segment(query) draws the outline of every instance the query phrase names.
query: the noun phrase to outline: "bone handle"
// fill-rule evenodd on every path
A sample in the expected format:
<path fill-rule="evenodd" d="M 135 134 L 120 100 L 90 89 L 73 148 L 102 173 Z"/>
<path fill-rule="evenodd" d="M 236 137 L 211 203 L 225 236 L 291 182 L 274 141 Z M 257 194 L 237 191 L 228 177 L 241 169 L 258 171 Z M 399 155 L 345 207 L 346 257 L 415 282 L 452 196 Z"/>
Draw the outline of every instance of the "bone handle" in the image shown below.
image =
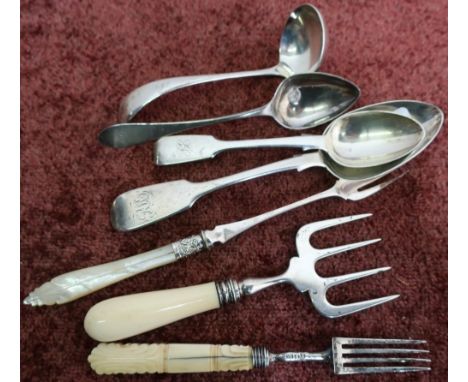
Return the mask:
<path fill-rule="evenodd" d="M 98 374 L 120 374 L 165 373 L 186 373 L 232 371 L 249 370 L 253 368 L 252 355 L 252 348 L 248 346 L 228 345 L 193 344 L 134 344 L 102 343 L 93 349 L 88 358 L 91 368 Z"/>
<path fill-rule="evenodd" d="M 221 307 L 215 282 L 203 284 L 189 287 L 142 293 L 118 297 L 105 300 L 91 307 L 85 318 L 84 325 L 86 332 L 97 341 L 106 342 L 119 340 L 133 336 L 168 324 L 196 314 Z"/>
<path fill-rule="evenodd" d="M 119 260 L 73 271 L 60 275 L 45 283 L 31 292 L 24 302 L 34 306 L 60 304 L 66 303 L 87 295 L 105 287 L 148 270 L 156 268 L 173 262 L 179 259 L 199 252 L 206 248 L 202 235 L 194 235 L 168 245 L 143 253 Z"/>

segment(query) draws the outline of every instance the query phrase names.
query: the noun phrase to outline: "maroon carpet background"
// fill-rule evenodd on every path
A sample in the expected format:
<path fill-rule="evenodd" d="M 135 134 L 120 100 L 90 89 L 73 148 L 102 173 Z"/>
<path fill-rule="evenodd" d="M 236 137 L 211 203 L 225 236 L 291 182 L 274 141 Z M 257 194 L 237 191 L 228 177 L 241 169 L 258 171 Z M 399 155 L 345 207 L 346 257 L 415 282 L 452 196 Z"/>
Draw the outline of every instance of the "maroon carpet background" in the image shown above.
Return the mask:
<path fill-rule="evenodd" d="M 151 80 L 173 76 L 257 69 L 275 65 L 279 40 L 287 15 L 301 3 L 293 1 L 21 1 L 21 301 L 34 288 L 60 273 L 113 260 L 161 246 L 204 229 L 258 214 L 323 190 L 334 181 L 323 169 L 276 175 L 230 187 L 203 198 L 189 211 L 134 233 L 117 233 L 110 225 L 109 208 L 116 195 L 136 187 L 183 178 L 194 181 L 207 180 L 275 161 L 297 153 L 292 150 L 249 150 L 225 153 L 215 160 L 158 169 L 152 162 L 152 143 L 119 151 L 99 145 L 96 134 L 104 127 L 117 121 L 119 101 L 131 90 Z M 184 286 L 215 280 L 273 275 L 284 270 L 295 251 L 294 235 L 302 225 L 316 220 L 367 212 L 375 213 L 372 218 L 323 232 L 314 238 L 316 245 L 331 246 L 382 236 L 378 244 L 324 261 L 319 267 L 323 274 L 330 275 L 389 265 L 392 271 L 335 289 L 329 296 L 336 303 L 397 293 L 402 297 L 389 304 L 334 321 L 318 315 L 307 296 L 286 285 L 272 288 L 219 311 L 209 312 L 130 339 L 126 342 L 192 342 L 265 345 L 272 351 L 321 350 L 329 346 L 331 336 L 407 337 L 428 339 L 432 354 L 432 373 L 340 378 L 349 381 L 445 381 L 447 375 L 447 123 L 442 132 L 424 153 L 405 168 L 408 174 L 385 191 L 357 203 L 331 199 L 315 203 L 270 221 L 207 253 L 138 276 L 66 305 L 40 308 L 21 306 L 21 368 L 23 381 L 248 381 L 329 381 L 334 377 L 328 364 L 279 364 L 253 372 L 190 375 L 96 376 L 85 359 L 96 343 L 85 334 L 82 324 L 88 308 L 103 299 L 123 294 Z M 444 0 L 319 1 L 313 3 L 321 10 L 329 31 L 329 47 L 320 70 L 345 77 L 360 85 L 363 94 L 357 106 L 392 99 L 417 99 L 439 105 L 447 118 L 447 5 Z M 137 121 L 176 120 L 222 115 L 261 105 L 271 98 L 279 79 L 251 79 L 206 85 L 173 93 L 147 108 Z M 255 138 L 294 135 L 269 119 L 255 118 L 192 131 L 227 139 Z"/>

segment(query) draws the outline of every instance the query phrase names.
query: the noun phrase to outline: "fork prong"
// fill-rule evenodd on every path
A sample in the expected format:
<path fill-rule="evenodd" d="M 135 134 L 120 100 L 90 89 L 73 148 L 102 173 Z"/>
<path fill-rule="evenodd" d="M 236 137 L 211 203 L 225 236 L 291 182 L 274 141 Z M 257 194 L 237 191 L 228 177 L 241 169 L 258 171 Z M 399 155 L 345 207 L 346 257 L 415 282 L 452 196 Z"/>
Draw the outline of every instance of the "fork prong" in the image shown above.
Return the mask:
<path fill-rule="evenodd" d="M 342 348 L 341 353 L 344 354 L 404 354 L 402 353 L 410 354 L 425 353 L 429 353 L 429 350 L 425 349 L 401 348 Z"/>
<path fill-rule="evenodd" d="M 387 271 L 391 269 L 391 267 L 381 267 L 378 268 L 362 271 L 357 272 L 343 275 L 324 278 L 324 282 L 327 288 L 327 289 L 334 286 L 351 281 L 371 276 L 372 275 Z"/>
<path fill-rule="evenodd" d="M 322 249 L 317 249 L 318 253 L 317 260 L 318 260 L 347 251 L 353 250 L 362 247 L 370 245 L 377 242 L 381 241 L 381 238 L 376 238 L 378 239 L 374 239 L 358 242 L 330 248 Z"/>
<path fill-rule="evenodd" d="M 386 181 L 364 190 L 358 190 L 348 196 L 348 200 L 349 199 L 356 201 L 366 198 L 380 191 L 391 184 L 405 175 L 407 174 L 404 173 Z M 380 178 L 374 178 L 359 185 L 359 188 L 363 187 L 374 182 Z"/>
<path fill-rule="evenodd" d="M 342 369 L 337 371 L 336 374 L 344 375 L 357 374 L 382 373 L 396 373 L 415 372 L 431 371 L 431 367 L 406 366 L 379 366 L 377 367 L 346 367 Z"/>
<path fill-rule="evenodd" d="M 343 337 L 336 337 L 336 340 L 342 345 L 359 345 L 363 344 L 368 345 L 409 345 L 426 344 L 427 342 L 426 340 L 410 339 L 394 339 L 372 338 L 365 338 Z"/>
<path fill-rule="evenodd" d="M 427 363 L 432 361 L 426 358 L 413 358 L 391 357 L 363 357 L 357 358 L 344 358 L 344 364 L 369 363 L 400 363 L 419 362 L 423 362 Z"/>
<path fill-rule="evenodd" d="M 393 300 L 399 297 L 399 295 L 389 295 L 389 296 L 357 302 L 341 305 L 334 305 L 330 304 L 325 308 L 320 309 L 319 312 L 323 315 L 329 318 L 335 318 L 345 316 L 377 306 Z"/>
<path fill-rule="evenodd" d="M 305 236 L 309 237 L 316 232 L 322 230 L 335 226 L 348 223 L 354 221 L 366 218 L 373 215 L 370 213 L 364 213 L 366 214 L 361 214 L 342 217 L 329 219 L 315 222 L 307 224 L 300 228 L 296 236 L 296 240 L 302 239 Z"/>

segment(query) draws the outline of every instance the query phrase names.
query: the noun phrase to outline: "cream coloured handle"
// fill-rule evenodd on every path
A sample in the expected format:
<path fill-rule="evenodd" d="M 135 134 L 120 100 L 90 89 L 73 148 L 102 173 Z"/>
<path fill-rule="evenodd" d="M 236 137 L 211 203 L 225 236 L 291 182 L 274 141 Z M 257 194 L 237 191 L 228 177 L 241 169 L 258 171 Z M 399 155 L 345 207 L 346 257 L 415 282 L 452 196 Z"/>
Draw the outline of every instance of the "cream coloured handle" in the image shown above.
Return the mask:
<path fill-rule="evenodd" d="M 91 307 L 86 316 L 84 322 L 85 331 L 94 339 L 103 342 L 109 342 L 124 339 L 168 324 L 199 313 L 219 308 L 220 304 L 215 282 L 194 286 L 122 296 L 105 300 Z"/>
<path fill-rule="evenodd" d="M 134 344 L 102 343 L 93 349 L 88 358 L 91 367 L 97 374 L 174 373 L 186 373 L 232 371 L 249 370 L 253 368 L 252 357 L 252 348 L 248 346 L 230 345 L 188 344 Z"/>

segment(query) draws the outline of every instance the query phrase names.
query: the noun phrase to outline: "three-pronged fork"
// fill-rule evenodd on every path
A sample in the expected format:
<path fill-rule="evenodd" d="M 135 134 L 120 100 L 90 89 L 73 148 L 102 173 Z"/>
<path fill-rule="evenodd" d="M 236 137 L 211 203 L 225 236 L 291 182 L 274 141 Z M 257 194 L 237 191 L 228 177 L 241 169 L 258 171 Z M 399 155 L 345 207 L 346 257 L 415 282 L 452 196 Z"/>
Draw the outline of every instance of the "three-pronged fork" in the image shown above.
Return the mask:
<path fill-rule="evenodd" d="M 329 288 L 348 282 L 389 270 L 390 266 L 331 277 L 322 277 L 315 271 L 315 266 L 318 261 L 332 255 L 369 245 L 381 239 L 370 240 L 324 249 L 314 248 L 310 242 L 311 235 L 317 231 L 370 216 L 370 214 L 357 215 L 326 220 L 308 224 L 300 228 L 296 236 L 296 245 L 298 256 L 291 258 L 288 269 L 282 274 L 274 277 L 246 279 L 240 282 L 230 279 L 220 282 L 214 282 L 182 288 L 136 294 L 112 298 L 101 302 L 93 306 L 86 315 L 84 325 L 87 332 L 91 337 L 99 341 L 106 342 L 124 339 L 203 312 L 219 308 L 225 304 L 237 302 L 242 296 L 250 295 L 276 284 L 285 283 L 292 284 L 299 292 L 309 292 L 312 303 L 321 314 L 329 318 L 337 318 L 367 309 L 395 299 L 398 295 L 389 296 L 341 305 L 333 305 L 327 299 L 326 293 Z"/>
<path fill-rule="evenodd" d="M 187 344 L 133 344 L 102 343 L 95 347 L 88 358 L 91 368 L 98 374 L 186 373 L 233 371 L 241 371 L 267 367 L 272 363 L 277 361 L 292 362 L 315 361 L 331 363 L 336 375 L 376 373 L 396 373 L 430 371 L 430 359 L 417 357 L 430 352 L 420 347 L 427 342 L 423 340 L 399 339 L 379 339 L 334 337 L 330 348 L 322 352 L 313 353 L 305 352 L 290 352 L 277 354 L 271 353 L 264 347 L 256 347 L 233 345 Z"/>
<path fill-rule="evenodd" d="M 366 189 L 362 189 L 370 185 L 384 176 L 380 176 L 365 180 L 339 180 L 329 189 L 277 209 L 240 221 L 217 226 L 212 230 L 204 230 L 199 234 L 193 235 L 168 245 L 126 258 L 103 264 L 69 272 L 58 276 L 40 286 L 29 294 L 24 303 L 34 306 L 62 304 L 72 301 L 115 283 L 138 274 L 176 261 L 207 249 L 218 243 L 223 244 L 247 230 L 265 221 L 297 208 L 319 200 L 331 197 L 337 197 L 347 200 L 357 201 L 375 194 L 391 183 L 398 179 L 398 177 L 380 183 Z"/>

